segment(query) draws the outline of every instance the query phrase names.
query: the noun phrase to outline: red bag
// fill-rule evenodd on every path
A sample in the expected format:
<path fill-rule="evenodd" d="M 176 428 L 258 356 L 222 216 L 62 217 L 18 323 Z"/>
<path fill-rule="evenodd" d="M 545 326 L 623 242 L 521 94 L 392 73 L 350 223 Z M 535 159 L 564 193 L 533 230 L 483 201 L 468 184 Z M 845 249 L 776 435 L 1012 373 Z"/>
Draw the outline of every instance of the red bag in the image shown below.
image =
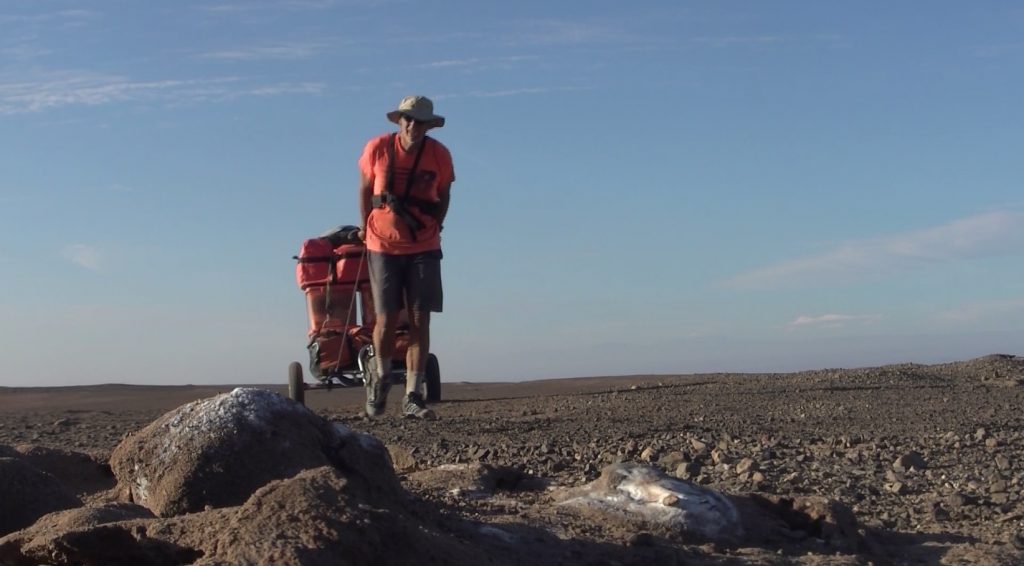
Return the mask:
<path fill-rule="evenodd" d="M 301 245 L 299 255 L 294 257 L 298 262 L 296 269 L 296 278 L 299 287 L 304 290 L 311 287 L 332 284 L 355 284 L 369 281 L 369 274 L 366 262 L 364 245 L 358 244 L 344 244 L 335 248 L 328 238 L 316 238 L 307 240 Z"/>
<path fill-rule="evenodd" d="M 355 309 L 357 305 L 353 302 L 354 286 L 332 286 L 318 285 L 304 289 L 307 303 L 307 313 L 310 326 L 308 334 L 310 336 L 330 330 L 338 331 L 358 325 Z"/>
<path fill-rule="evenodd" d="M 336 276 L 336 282 L 344 284 L 349 284 L 365 282 L 369 282 L 369 274 L 364 246 L 357 244 L 347 244 L 335 248 L 334 253 L 337 259 L 335 272 Z"/>
<path fill-rule="evenodd" d="M 304 290 L 314 285 L 325 285 L 332 282 L 333 277 L 334 249 L 329 240 L 325 238 L 315 238 L 304 241 L 300 248 L 299 255 L 294 258 L 298 260 L 296 268 L 296 276 L 299 287 Z"/>

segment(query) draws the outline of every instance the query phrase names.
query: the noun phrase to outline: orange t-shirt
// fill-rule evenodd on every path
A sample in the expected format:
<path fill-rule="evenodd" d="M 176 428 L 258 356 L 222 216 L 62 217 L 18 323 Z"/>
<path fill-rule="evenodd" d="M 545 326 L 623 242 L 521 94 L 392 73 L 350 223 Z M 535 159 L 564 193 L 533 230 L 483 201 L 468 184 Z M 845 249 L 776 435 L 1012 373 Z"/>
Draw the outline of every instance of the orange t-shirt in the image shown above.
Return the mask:
<path fill-rule="evenodd" d="M 365 239 L 367 249 L 388 254 L 410 254 L 441 249 L 440 240 L 440 226 L 435 218 L 421 212 L 415 205 L 408 203 L 405 209 L 420 220 L 423 226 L 417 233 L 414 242 L 409 225 L 387 206 L 372 209 L 368 218 Z M 391 190 L 395 196 L 401 198 L 405 196 L 408 178 L 416 158 L 416 152 L 407 153 L 401 146 L 397 136 L 386 133 L 369 141 L 358 163 L 361 174 L 372 181 L 374 195 L 380 195 L 386 192 L 389 153 L 388 142 L 394 143 L 395 166 L 392 170 L 393 179 Z M 431 138 L 425 138 L 422 153 L 409 194 L 412 198 L 435 202 L 439 201 L 443 191 L 448 191 L 455 177 L 450 152 L 443 144 Z"/>

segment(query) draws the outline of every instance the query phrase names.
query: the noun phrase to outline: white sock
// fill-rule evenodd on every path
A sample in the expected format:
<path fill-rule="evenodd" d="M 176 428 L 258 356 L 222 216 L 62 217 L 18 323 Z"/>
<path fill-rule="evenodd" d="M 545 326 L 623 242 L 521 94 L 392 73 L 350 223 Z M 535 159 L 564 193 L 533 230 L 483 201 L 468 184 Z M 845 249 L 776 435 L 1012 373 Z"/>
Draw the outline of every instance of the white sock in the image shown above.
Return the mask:
<path fill-rule="evenodd" d="M 424 379 L 424 374 L 421 372 L 407 372 L 406 389 L 407 394 L 413 392 L 419 392 Z"/>

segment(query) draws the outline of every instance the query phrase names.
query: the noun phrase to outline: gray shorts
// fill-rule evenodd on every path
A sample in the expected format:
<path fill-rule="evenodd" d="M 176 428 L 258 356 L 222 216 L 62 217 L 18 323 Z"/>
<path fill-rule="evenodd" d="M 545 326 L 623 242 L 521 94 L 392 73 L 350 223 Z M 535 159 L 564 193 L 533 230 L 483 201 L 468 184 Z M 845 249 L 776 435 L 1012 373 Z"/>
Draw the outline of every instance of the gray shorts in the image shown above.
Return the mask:
<path fill-rule="evenodd" d="M 415 312 L 441 312 L 443 303 L 440 263 L 443 254 L 439 250 L 403 255 L 395 255 L 369 251 L 368 256 L 369 275 L 376 313 L 395 313 L 408 306 L 408 310 Z"/>

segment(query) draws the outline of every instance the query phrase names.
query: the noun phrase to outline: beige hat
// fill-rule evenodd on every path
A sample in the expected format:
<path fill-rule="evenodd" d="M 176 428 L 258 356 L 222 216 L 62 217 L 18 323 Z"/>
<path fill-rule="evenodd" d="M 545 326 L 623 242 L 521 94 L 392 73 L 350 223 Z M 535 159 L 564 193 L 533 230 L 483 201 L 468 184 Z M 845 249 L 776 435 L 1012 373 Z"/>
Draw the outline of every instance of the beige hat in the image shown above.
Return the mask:
<path fill-rule="evenodd" d="M 388 113 L 387 118 L 392 122 L 398 124 L 402 115 L 408 115 L 418 122 L 424 122 L 428 123 L 430 127 L 443 127 L 445 123 L 445 117 L 433 114 L 433 103 L 428 97 L 414 95 L 405 97 L 400 103 L 397 109 Z"/>

